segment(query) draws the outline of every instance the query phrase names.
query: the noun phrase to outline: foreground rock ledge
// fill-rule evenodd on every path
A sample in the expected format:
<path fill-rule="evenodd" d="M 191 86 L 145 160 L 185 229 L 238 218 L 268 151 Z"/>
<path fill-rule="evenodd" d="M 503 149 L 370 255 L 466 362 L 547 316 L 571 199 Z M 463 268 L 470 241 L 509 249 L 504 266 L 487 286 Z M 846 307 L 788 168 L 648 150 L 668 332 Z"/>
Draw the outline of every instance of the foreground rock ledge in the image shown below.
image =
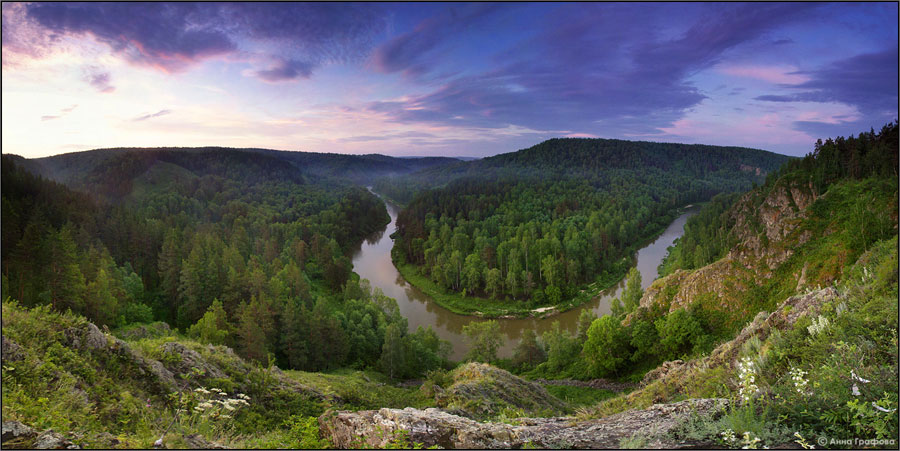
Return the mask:
<path fill-rule="evenodd" d="M 326 413 L 318 419 L 321 427 L 337 448 L 355 448 L 366 447 L 385 448 L 397 437 L 399 431 L 408 431 L 408 441 L 429 447 L 435 445 L 448 449 L 499 449 L 520 448 L 527 445 L 543 448 L 573 448 L 578 449 L 619 448 L 621 440 L 636 437 L 644 439 L 648 448 L 693 448 L 704 444 L 677 442 L 666 434 L 692 414 L 711 415 L 722 411 L 727 405 L 727 399 L 694 399 L 670 404 L 658 404 L 643 410 L 633 410 L 595 420 L 578 421 L 572 417 L 540 418 L 520 418 L 515 425 L 502 423 L 482 423 L 433 408 L 422 410 L 411 408 L 353 412 L 343 411 Z"/>

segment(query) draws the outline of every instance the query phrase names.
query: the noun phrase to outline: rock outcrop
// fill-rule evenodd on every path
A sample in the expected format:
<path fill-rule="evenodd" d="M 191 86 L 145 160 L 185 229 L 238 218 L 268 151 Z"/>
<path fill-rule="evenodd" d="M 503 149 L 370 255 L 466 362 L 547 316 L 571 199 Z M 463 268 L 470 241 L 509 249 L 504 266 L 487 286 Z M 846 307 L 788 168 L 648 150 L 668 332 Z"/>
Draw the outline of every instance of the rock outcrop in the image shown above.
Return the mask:
<path fill-rule="evenodd" d="M 796 248 L 811 240 L 811 233 L 800 226 L 809 215 L 807 209 L 817 198 L 810 187 L 803 186 L 777 185 L 764 195 L 755 190 L 744 195 L 726 212 L 732 225 L 729 230 L 736 244 L 725 257 L 701 268 L 689 271 L 680 270 L 657 280 L 646 290 L 640 301 L 641 306 L 649 309 L 654 305 L 659 305 L 669 312 L 691 305 L 695 300 L 704 296 L 716 298 L 719 309 L 735 309 L 734 299 L 738 299 L 749 289 L 759 283 L 760 279 L 769 279 L 779 267 L 794 255 Z M 807 274 L 803 271 L 803 284 Z"/>
<path fill-rule="evenodd" d="M 484 419 L 493 417 L 508 408 L 521 410 L 529 415 L 546 415 L 550 416 L 562 414 L 566 407 L 565 403 L 553 396 L 541 385 L 518 377 L 504 370 L 483 363 L 469 363 L 454 370 L 452 374 L 454 383 L 435 396 L 438 406 L 463 416 L 476 419 Z"/>
<path fill-rule="evenodd" d="M 525 447 L 591 449 L 620 447 L 622 440 L 637 437 L 644 439 L 647 448 L 675 448 L 694 447 L 713 444 L 677 442 L 667 434 L 691 415 L 714 415 L 726 408 L 728 401 L 720 399 L 696 399 L 665 405 L 654 405 L 647 409 L 630 411 L 597 420 L 577 421 L 572 417 L 538 418 L 520 418 L 514 424 L 498 423 L 482 423 L 435 409 L 382 409 L 375 411 L 345 412 L 329 412 L 319 418 L 320 427 L 337 448 L 352 448 L 367 447 L 384 448 L 390 445 L 410 446 L 421 443 L 424 447 L 437 446 L 448 449 L 505 449 Z"/>
<path fill-rule="evenodd" d="M 2 423 L 2 447 L 5 449 L 81 449 L 81 446 L 75 443 L 70 439 L 59 433 L 52 430 L 47 430 L 39 433 L 32 428 L 18 421 L 6 421 Z"/>
<path fill-rule="evenodd" d="M 19 345 L 5 336 L 0 335 L 0 358 L 4 362 L 12 362 L 24 359 L 24 353 Z"/>

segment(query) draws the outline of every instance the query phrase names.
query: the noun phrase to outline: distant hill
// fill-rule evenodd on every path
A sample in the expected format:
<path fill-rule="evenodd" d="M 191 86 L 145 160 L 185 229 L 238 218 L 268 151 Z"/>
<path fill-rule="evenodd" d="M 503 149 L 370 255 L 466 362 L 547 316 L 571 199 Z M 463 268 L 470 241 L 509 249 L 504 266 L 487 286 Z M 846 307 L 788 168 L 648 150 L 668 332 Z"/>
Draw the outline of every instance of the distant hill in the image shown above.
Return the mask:
<path fill-rule="evenodd" d="M 584 138 L 555 138 L 528 148 L 472 161 L 465 161 L 427 168 L 403 177 L 384 178 L 376 182 L 376 190 L 402 203 L 408 202 L 422 190 L 439 187 L 459 178 L 476 177 L 513 179 L 530 178 L 569 178 L 580 176 L 595 178 L 605 171 L 620 170 L 661 173 L 665 172 L 708 180 L 713 183 L 737 182 L 741 185 L 735 190 L 745 190 L 788 161 L 790 157 L 762 150 L 749 148 Z"/>
<path fill-rule="evenodd" d="M 148 189 L 147 185 L 176 186 L 207 174 L 250 183 L 276 179 L 302 183 L 315 183 L 324 181 L 367 184 L 379 177 L 400 175 L 427 168 L 460 162 L 456 159 L 443 157 L 397 158 L 378 154 L 358 155 L 283 151 L 253 148 L 242 149 L 215 147 L 197 148 L 112 148 L 70 153 L 35 159 L 27 159 L 10 154 L 16 164 L 37 175 L 108 198 L 115 199 Z"/>

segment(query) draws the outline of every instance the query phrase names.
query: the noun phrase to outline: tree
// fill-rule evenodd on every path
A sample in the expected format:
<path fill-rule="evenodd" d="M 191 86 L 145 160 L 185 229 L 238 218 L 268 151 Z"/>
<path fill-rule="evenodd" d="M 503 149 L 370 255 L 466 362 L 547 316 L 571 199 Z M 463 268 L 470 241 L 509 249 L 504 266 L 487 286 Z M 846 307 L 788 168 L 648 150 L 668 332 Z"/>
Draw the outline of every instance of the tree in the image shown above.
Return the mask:
<path fill-rule="evenodd" d="M 593 313 L 591 309 L 582 309 L 577 322 L 577 335 L 576 337 L 582 345 L 587 339 L 587 332 L 593 322 L 597 319 L 597 315 Z"/>
<path fill-rule="evenodd" d="M 390 324 L 386 329 L 380 362 L 381 370 L 393 380 L 396 376 L 401 376 L 405 367 L 405 363 L 404 359 L 406 354 L 402 337 L 402 332 L 397 324 Z"/>
<path fill-rule="evenodd" d="M 594 321 L 588 331 L 588 338 L 584 345 L 583 352 L 589 364 L 592 375 L 602 377 L 618 373 L 631 354 L 629 344 L 629 336 L 619 320 L 608 315 Z"/>
<path fill-rule="evenodd" d="M 78 264 L 78 254 L 76 244 L 72 237 L 72 230 L 68 227 L 64 227 L 57 233 L 53 234 L 50 244 L 50 262 L 47 269 L 48 273 L 46 280 L 50 301 L 54 307 L 63 310 L 69 308 L 77 312 L 83 312 L 84 305 L 83 298 L 86 288 L 85 279 Z"/>
<path fill-rule="evenodd" d="M 631 358 L 632 361 L 637 362 L 644 358 L 653 356 L 658 352 L 659 342 L 659 336 L 656 328 L 652 322 L 636 316 L 632 319 L 630 344 L 634 349 L 634 353 Z"/>
<path fill-rule="evenodd" d="M 497 359 L 497 352 L 502 342 L 502 338 L 498 321 L 493 320 L 479 322 L 473 322 L 467 325 L 463 326 L 463 333 L 467 338 L 471 346 L 470 350 L 467 355 L 467 360 L 489 363 Z"/>
<path fill-rule="evenodd" d="M 486 290 L 491 294 L 491 298 L 496 299 L 498 295 L 502 288 L 502 276 L 500 270 L 497 268 L 493 268 L 486 271 L 485 280 L 485 286 Z"/>
<path fill-rule="evenodd" d="M 551 326 L 550 330 L 544 332 L 542 336 L 547 356 L 547 365 L 552 372 L 560 372 L 576 363 L 578 356 L 581 351 L 581 344 L 568 331 L 561 328 L 559 321 L 554 321 Z"/>
<path fill-rule="evenodd" d="M 690 351 L 694 345 L 702 343 L 705 335 L 702 325 L 699 320 L 692 315 L 685 309 L 679 309 L 659 319 L 655 322 L 655 326 L 660 339 L 659 342 L 662 352 L 662 356 L 667 359 L 677 357 L 682 354 Z"/>
<path fill-rule="evenodd" d="M 628 272 L 626 286 L 622 294 L 622 301 L 624 304 L 625 313 L 631 313 L 638 307 L 643 293 L 641 286 L 642 283 L 640 271 L 636 267 L 632 267 Z"/>
<path fill-rule="evenodd" d="M 229 334 L 230 327 L 227 321 L 227 316 L 222 304 L 218 299 L 214 299 L 212 303 L 202 318 L 188 329 L 188 335 L 196 338 L 203 343 L 218 345 L 224 345 Z"/>
<path fill-rule="evenodd" d="M 522 369 L 532 368 L 546 360 L 546 354 L 538 342 L 537 335 L 533 329 L 526 329 L 523 333 L 521 340 L 514 350 L 512 361 L 513 365 Z"/>

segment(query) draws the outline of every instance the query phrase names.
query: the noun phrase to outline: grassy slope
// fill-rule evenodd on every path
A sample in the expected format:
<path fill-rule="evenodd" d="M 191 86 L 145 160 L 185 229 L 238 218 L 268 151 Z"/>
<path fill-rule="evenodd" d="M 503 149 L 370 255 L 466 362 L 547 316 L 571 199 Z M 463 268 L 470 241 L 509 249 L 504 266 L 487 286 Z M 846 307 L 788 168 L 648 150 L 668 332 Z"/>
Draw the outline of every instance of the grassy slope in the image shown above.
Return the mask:
<path fill-rule="evenodd" d="M 3 337 L 15 343 L 22 358 L 13 360 L 5 353 L 2 368 L 3 391 L 2 414 L 4 421 L 20 421 L 39 430 L 51 428 L 88 447 L 148 448 L 169 428 L 165 441 L 168 446 L 185 447 L 184 435 L 200 433 L 209 440 L 235 447 L 276 447 L 299 448 L 320 446 L 315 418 L 329 408 L 357 410 L 387 407 L 430 407 L 435 401 L 426 397 L 417 389 L 406 389 L 388 386 L 380 373 L 340 370 L 329 374 L 286 371 L 282 377 L 265 368 L 249 365 L 226 348 L 204 345 L 167 330 L 124 341 L 134 355 L 122 351 L 112 335 L 104 334 L 110 348 L 100 350 L 74 346 L 70 338 L 87 327 L 87 320 L 74 314 L 54 312 L 45 306 L 28 310 L 9 300 L 3 303 Z M 180 357 L 164 351 L 163 346 L 175 342 L 197 352 L 204 361 L 223 372 L 224 378 L 187 374 L 188 388 L 181 392 L 167 390 L 137 364 L 133 355 L 157 361 L 177 374 Z M 240 392 L 250 396 L 250 405 L 237 410 L 232 419 L 217 419 L 188 414 L 173 415 L 179 397 L 194 396 L 196 387 L 218 388 L 233 396 Z M 110 436 L 116 438 L 117 444 L 109 443 Z M 132 336 L 128 330 L 122 330 L 123 336 Z"/>

